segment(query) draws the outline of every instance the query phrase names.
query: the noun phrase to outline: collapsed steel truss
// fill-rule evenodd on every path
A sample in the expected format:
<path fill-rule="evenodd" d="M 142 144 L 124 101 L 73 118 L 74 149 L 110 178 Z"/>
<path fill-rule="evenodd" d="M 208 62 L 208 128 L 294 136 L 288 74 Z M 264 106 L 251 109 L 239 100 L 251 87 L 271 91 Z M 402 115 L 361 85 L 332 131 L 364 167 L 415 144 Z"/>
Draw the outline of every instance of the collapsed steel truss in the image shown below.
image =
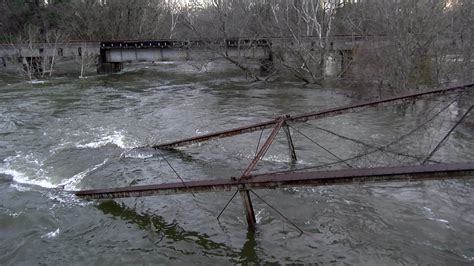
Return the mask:
<path fill-rule="evenodd" d="M 474 163 L 460 163 L 408 166 L 366 168 L 320 171 L 303 172 L 269 173 L 250 176 L 246 179 L 240 180 L 235 178 L 194 181 L 189 181 L 184 184 L 180 182 L 151 185 L 135 186 L 116 188 L 89 190 L 76 192 L 76 195 L 89 199 L 106 199 L 163 195 L 232 191 L 238 189 L 258 189 L 273 188 L 293 186 L 323 186 L 349 184 L 357 184 L 371 182 L 417 181 L 422 180 L 435 180 L 449 178 L 459 178 L 468 177 L 473 174 L 474 168 Z"/>
<path fill-rule="evenodd" d="M 284 129 L 288 142 L 291 160 L 296 160 L 296 154 L 288 125 L 292 123 L 305 122 L 312 119 L 317 119 L 355 112 L 367 107 L 371 107 L 395 102 L 410 101 L 420 97 L 468 90 L 473 88 L 474 84 L 433 90 L 424 92 L 371 101 L 294 116 L 284 115 L 273 120 L 233 129 L 152 146 L 156 149 L 169 149 L 216 139 L 229 137 L 241 134 L 267 129 L 273 129 L 272 131 L 240 178 L 231 177 L 231 178 L 152 185 L 80 191 L 74 192 L 78 196 L 90 199 L 103 199 L 160 195 L 225 191 L 238 190 L 245 208 L 245 212 L 248 224 L 251 228 L 256 224 L 255 216 L 249 192 L 250 189 L 265 188 L 273 188 L 285 186 L 323 186 L 330 185 L 375 182 L 410 181 L 469 177 L 474 177 L 474 162 L 447 164 L 415 165 L 408 166 L 364 168 L 323 171 L 272 173 L 257 175 L 251 175 L 258 162 L 262 159 L 275 138 L 280 129 Z"/>
<path fill-rule="evenodd" d="M 285 116 L 286 123 L 304 122 L 311 120 L 329 117 L 347 113 L 355 112 L 364 108 L 374 106 L 400 101 L 411 100 L 424 96 L 448 93 L 474 88 L 474 84 L 460 86 L 428 91 L 420 93 L 410 94 L 378 100 L 371 101 L 340 107 L 309 113 L 293 116 Z M 276 118 L 276 119 L 246 126 L 237 128 L 185 139 L 156 145 L 151 147 L 158 149 L 167 149 L 174 148 L 221 138 L 231 137 L 236 135 L 258 131 L 275 127 L 281 117 Z"/>

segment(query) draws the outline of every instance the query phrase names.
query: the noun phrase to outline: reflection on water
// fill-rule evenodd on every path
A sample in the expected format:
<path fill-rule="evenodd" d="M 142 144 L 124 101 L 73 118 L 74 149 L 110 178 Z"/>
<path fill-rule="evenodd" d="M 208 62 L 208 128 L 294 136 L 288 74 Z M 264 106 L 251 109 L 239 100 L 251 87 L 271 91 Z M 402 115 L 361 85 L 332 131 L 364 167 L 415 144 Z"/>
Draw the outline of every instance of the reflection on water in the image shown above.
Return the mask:
<path fill-rule="evenodd" d="M 218 223 L 216 217 L 230 197 L 229 193 L 166 196 L 99 202 L 84 201 L 54 187 L 63 186 L 69 189 L 81 189 L 177 182 L 177 178 L 166 162 L 164 156 L 185 181 L 239 176 L 253 158 L 260 134 L 256 132 L 169 151 L 137 148 L 263 121 L 285 114 L 298 114 L 352 103 L 359 92 L 335 88 L 319 88 L 297 83 L 249 83 L 228 72 L 198 73 L 179 65 L 169 64 L 133 69 L 119 74 L 95 76 L 80 80 L 66 77 L 33 84 L 11 79 L 0 82 L 0 234 L 0 264 L 88 264 L 117 263 L 170 264 L 279 263 L 390 264 L 447 264 L 472 263 L 474 256 L 473 180 L 466 180 L 311 188 L 305 187 L 258 191 L 260 195 L 308 233 L 301 236 L 262 202 L 254 202 L 260 220 L 256 231 L 247 231 L 240 201 L 234 199 Z M 263 160 L 257 166 L 256 173 L 313 167 L 328 164 L 328 168 L 348 167 L 334 163 L 338 160 L 321 146 L 343 159 L 359 156 L 349 162 L 354 166 L 378 166 L 417 163 L 435 146 L 473 102 L 473 94 L 469 94 L 455 100 L 455 96 L 431 97 L 412 103 L 371 108 L 360 112 L 293 125 L 299 131 L 316 142 L 318 146 L 292 128 L 298 161 L 291 164 L 284 134 L 279 134 Z M 432 159 L 441 162 L 473 161 L 474 155 L 474 116 L 470 115 L 454 132 Z M 444 108 L 439 116 L 420 126 Z M 268 137 L 269 131 L 265 131 L 261 139 Z M 358 143 L 340 136 L 356 139 Z"/>
<path fill-rule="evenodd" d="M 221 256 L 226 257 L 233 262 L 246 264 L 263 263 L 256 251 L 261 251 L 255 238 L 256 230 L 248 230 L 245 242 L 241 250 L 235 250 L 227 246 L 223 243 L 219 243 L 212 241 L 208 235 L 186 230 L 182 228 L 176 223 L 166 223 L 165 219 L 159 216 L 150 214 L 139 214 L 134 210 L 121 205 L 114 201 L 105 201 L 96 206 L 105 214 L 114 216 L 126 222 L 131 222 L 137 225 L 141 230 L 152 231 L 160 235 L 155 243 L 156 245 L 163 241 L 171 240 L 174 242 L 190 242 L 197 246 L 196 250 L 202 252 L 201 256 Z M 180 251 L 185 255 L 186 251 Z"/>
<path fill-rule="evenodd" d="M 232 249 L 221 243 L 217 243 L 209 239 L 209 236 L 197 232 L 187 231 L 180 227 L 179 224 L 173 223 L 168 223 L 161 217 L 149 214 L 139 214 L 134 210 L 121 205 L 114 201 L 106 201 L 99 204 L 97 208 L 104 212 L 104 214 L 115 216 L 127 222 L 131 222 L 137 225 L 140 229 L 148 231 L 148 230 L 152 230 L 160 235 L 157 242 L 161 242 L 165 238 L 174 242 L 184 241 L 191 242 L 199 247 L 197 250 L 201 250 L 205 254 L 212 254 L 235 257 L 235 255 Z"/>

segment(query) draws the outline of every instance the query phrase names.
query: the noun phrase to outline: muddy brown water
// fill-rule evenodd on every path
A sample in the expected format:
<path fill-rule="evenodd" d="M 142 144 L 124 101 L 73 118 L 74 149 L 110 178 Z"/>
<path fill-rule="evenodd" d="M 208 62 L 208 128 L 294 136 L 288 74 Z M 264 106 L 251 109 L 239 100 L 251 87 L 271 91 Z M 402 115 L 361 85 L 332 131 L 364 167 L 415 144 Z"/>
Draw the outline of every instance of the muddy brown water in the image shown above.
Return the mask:
<path fill-rule="evenodd" d="M 331 187 L 301 187 L 255 191 L 305 231 L 302 235 L 261 201 L 254 199 L 258 225 L 254 232 L 247 230 L 240 199 L 236 197 L 218 222 L 216 217 L 233 193 L 216 193 L 123 199 L 104 201 L 85 201 L 55 187 L 62 185 L 67 191 L 179 181 L 161 156 L 166 157 L 184 180 L 199 180 L 239 176 L 254 155 L 260 132 L 159 153 L 149 149 L 133 149 L 140 146 L 154 144 L 263 121 L 284 114 L 296 114 L 355 102 L 353 96 L 357 91 L 334 87 L 321 88 L 294 82 L 249 83 L 233 72 L 215 69 L 205 74 L 180 63 L 128 68 L 119 74 L 93 76 L 83 79 L 71 76 L 31 82 L 8 78 L 0 79 L 0 265 L 133 264 L 175 264 L 284 263 L 363 264 L 472 264 L 474 260 L 474 181 L 470 179 L 423 182 L 350 185 Z M 428 97 L 415 103 L 371 108 L 360 112 L 294 125 L 299 130 L 343 159 L 368 151 L 368 147 L 319 131 L 316 126 L 376 145 L 383 145 L 410 131 L 448 103 L 453 97 Z M 282 132 L 257 168 L 256 173 L 309 167 L 334 162 L 335 158 L 294 131 L 293 135 L 299 162 L 290 164 L 285 138 Z M 472 95 L 465 95 L 451 105 L 430 124 L 389 148 L 395 151 L 421 157 L 431 150 L 473 101 Z M 432 159 L 444 162 L 464 162 L 474 160 L 474 119 L 472 114 L 451 136 Z M 396 165 L 419 163 L 416 159 L 379 151 L 361 159 L 350 161 L 354 167 Z"/>

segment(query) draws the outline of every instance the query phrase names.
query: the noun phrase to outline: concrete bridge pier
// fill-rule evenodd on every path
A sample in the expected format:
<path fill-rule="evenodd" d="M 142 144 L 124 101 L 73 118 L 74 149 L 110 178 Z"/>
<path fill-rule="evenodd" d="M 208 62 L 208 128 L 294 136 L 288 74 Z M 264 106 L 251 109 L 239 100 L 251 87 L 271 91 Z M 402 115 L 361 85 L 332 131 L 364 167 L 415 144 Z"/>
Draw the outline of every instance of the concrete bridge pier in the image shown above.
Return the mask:
<path fill-rule="evenodd" d="M 325 60 L 324 75 L 330 77 L 334 77 L 339 76 L 344 77 L 350 74 L 352 69 L 351 65 L 353 58 L 353 50 L 330 50 L 326 56 Z"/>
<path fill-rule="evenodd" d="M 263 76 L 267 76 L 271 74 L 274 70 L 275 69 L 274 66 L 273 55 L 271 49 L 267 49 L 266 48 L 265 53 L 268 53 L 268 57 L 264 59 L 260 60 L 260 75 Z"/>
<path fill-rule="evenodd" d="M 340 63 L 341 67 L 341 69 L 340 73 L 342 74 L 341 77 L 345 77 L 351 74 L 352 70 L 351 72 L 352 67 L 351 66 L 353 59 L 353 50 L 340 50 L 339 52 L 341 59 Z"/>
<path fill-rule="evenodd" d="M 98 59 L 97 69 L 97 73 L 100 74 L 113 73 L 120 72 L 123 68 L 123 62 L 107 62 L 106 52 L 104 49 L 100 49 L 99 60 Z"/>
<path fill-rule="evenodd" d="M 98 74 L 113 73 L 120 72 L 123 68 L 123 62 L 115 62 L 109 63 L 99 62 L 97 66 L 97 72 Z"/>
<path fill-rule="evenodd" d="M 324 76 L 330 77 L 334 77 L 338 75 L 341 71 L 340 56 L 337 52 L 333 51 L 329 51 L 325 56 L 324 61 L 324 68 L 323 70 Z"/>

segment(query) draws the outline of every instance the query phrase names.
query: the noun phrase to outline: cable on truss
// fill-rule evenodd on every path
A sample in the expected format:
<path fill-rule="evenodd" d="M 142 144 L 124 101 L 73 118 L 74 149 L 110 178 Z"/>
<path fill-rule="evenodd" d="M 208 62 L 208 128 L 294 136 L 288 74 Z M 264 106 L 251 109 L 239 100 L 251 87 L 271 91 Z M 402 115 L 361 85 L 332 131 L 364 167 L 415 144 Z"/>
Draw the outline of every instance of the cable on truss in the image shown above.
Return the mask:
<path fill-rule="evenodd" d="M 472 110 L 474 106 L 474 105 L 471 105 L 470 107 L 456 123 L 447 133 L 443 138 L 436 146 L 424 159 L 421 164 L 425 164 L 434 154 L 445 142 L 450 135 L 455 129 L 458 125 L 462 123 L 462 122 L 468 115 Z"/>
<path fill-rule="evenodd" d="M 158 153 L 161 157 L 168 165 L 175 174 L 177 177 L 186 188 L 188 188 L 187 184 L 185 183 L 183 179 L 171 164 L 167 159 L 164 154 L 163 154 L 160 152 Z M 195 195 L 192 191 L 191 193 L 194 198 L 195 196 Z"/>

